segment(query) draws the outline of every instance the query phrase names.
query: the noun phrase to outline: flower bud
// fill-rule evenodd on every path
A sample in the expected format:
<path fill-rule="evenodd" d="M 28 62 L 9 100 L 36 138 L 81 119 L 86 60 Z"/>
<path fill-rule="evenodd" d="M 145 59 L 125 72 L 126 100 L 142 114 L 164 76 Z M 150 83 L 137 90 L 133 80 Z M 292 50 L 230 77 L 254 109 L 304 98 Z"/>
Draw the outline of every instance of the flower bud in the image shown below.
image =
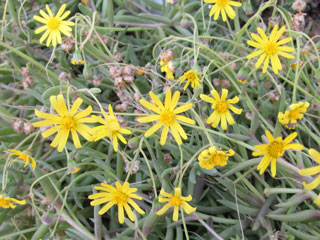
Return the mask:
<path fill-rule="evenodd" d="M 80 65 L 85 63 L 85 62 L 82 57 L 81 52 L 79 49 L 76 49 L 71 60 L 71 63 L 74 65 Z"/>

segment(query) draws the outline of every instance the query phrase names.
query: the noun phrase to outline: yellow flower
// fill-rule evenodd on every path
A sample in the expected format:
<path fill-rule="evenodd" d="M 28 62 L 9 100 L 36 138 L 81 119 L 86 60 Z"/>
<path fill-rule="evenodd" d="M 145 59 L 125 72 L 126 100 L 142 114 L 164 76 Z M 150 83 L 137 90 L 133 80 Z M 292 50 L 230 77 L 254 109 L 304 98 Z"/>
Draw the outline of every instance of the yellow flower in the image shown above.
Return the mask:
<path fill-rule="evenodd" d="M 295 128 L 297 124 L 297 119 L 302 119 L 304 115 L 302 114 L 306 112 L 310 104 L 307 102 L 298 102 L 300 103 L 292 104 L 289 107 L 290 110 L 285 111 L 284 113 L 280 112 L 279 111 L 278 118 L 281 124 L 285 125 L 288 129 L 295 129 Z"/>
<path fill-rule="evenodd" d="M 273 137 L 270 132 L 266 129 L 266 136 L 269 142 L 268 144 L 255 145 L 254 148 L 258 150 L 258 151 L 252 153 L 253 156 L 256 156 L 265 155 L 257 167 L 257 170 L 260 170 L 260 175 L 263 174 L 270 163 L 271 161 L 271 171 L 272 177 L 275 177 L 276 173 L 276 160 L 282 156 L 286 150 L 303 150 L 304 146 L 300 144 L 296 143 L 291 143 L 290 145 L 290 142 L 296 138 L 297 134 L 296 132 L 289 134 L 283 141 L 281 136 L 280 136 L 275 139 Z"/>
<path fill-rule="evenodd" d="M 17 150 L 12 149 L 8 149 L 8 151 L 11 153 L 8 155 L 13 156 L 17 156 L 17 158 L 12 161 L 16 161 L 17 159 L 21 159 L 26 162 L 25 163 L 24 167 L 25 167 L 31 162 L 32 169 L 34 170 L 36 166 L 37 165 L 35 160 L 32 157 L 25 153 Z"/>
<path fill-rule="evenodd" d="M 114 113 L 110 104 L 109 105 L 109 114 L 104 113 L 103 111 L 104 118 L 100 117 L 95 117 L 97 121 L 98 122 L 104 124 L 91 129 L 93 130 L 94 140 L 96 141 L 100 139 L 105 137 L 109 137 L 111 139 L 115 153 L 116 152 L 118 151 L 118 138 L 122 143 L 127 144 L 127 143 L 126 139 L 120 134 L 131 134 L 131 131 L 120 127 L 120 125 L 117 119 L 114 114 Z"/>
<path fill-rule="evenodd" d="M 163 63 L 162 66 L 160 61 L 161 68 L 161 72 L 165 72 L 166 74 L 166 78 L 172 80 L 174 79 L 174 75 L 173 75 L 175 70 L 174 66 L 172 62 L 173 61 L 168 61 L 170 62 Z"/>
<path fill-rule="evenodd" d="M 161 188 L 160 194 L 159 201 L 161 203 L 167 202 L 167 204 L 163 206 L 160 210 L 156 212 L 157 215 L 161 215 L 165 213 L 171 206 L 174 207 L 173 220 L 173 221 L 177 221 L 178 219 L 179 207 L 183 207 L 181 208 L 188 214 L 192 213 L 192 212 L 196 211 L 196 208 L 190 206 L 187 202 L 192 200 L 191 194 L 187 197 L 185 197 L 181 196 L 181 189 L 179 188 L 175 188 L 174 193 L 174 195 L 167 193 L 162 189 Z"/>
<path fill-rule="evenodd" d="M 232 156 L 236 153 L 231 149 L 227 152 L 228 151 L 217 150 L 215 146 L 213 146 L 209 148 L 201 152 L 201 153 L 198 158 L 200 166 L 201 167 L 209 170 L 214 168 L 216 166 L 225 166 L 230 155 L 231 156 Z"/>
<path fill-rule="evenodd" d="M 57 132 L 59 133 L 55 137 L 50 146 L 54 147 L 58 147 L 57 151 L 62 152 L 65 146 L 70 132 L 72 136 L 73 141 L 76 148 L 81 148 L 81 144 L 77 132 L 78 132 L 88 141 L 92 141 L 92 129 L 83 123 L 92 123 L 96 122 L 96 119 L 91 117 L 86 117 L 92 113 L 92 107 L 90 106 L 84 110 L 76 113 L 83 101 L 81 98 L 77 98 L 70 110 L 68 110 L 66 105 L 62 93 L 57 96 L 50 96 L 50 102 L 53 107 L 58 114 L 59 115 L 55 115 L 41 112 L 35 109 L 35 115 L 41 118 L 48 119 L 46 120 L 40 121 L 33 123 L 33 127 L 41 127 L 51 125 L 56 125 L 42 133 L 42 137 L 46 138 Z"/>
<path fill-rule="evenodd" d="M 192 70 L 194 71 L 189 71 L 185 73 L 181 76 L 179 77 L 180 83 L 181 83 L 187 80 L 187 81 L 184 87 L 184 90 L 188 87 L 190 83 L 192 88 L 196 89 L 201 86 L 200 85 L 201 80 L 199 79 L 201 76 L 201 75 L 196 73 L 199 72 L 196 70 Z"/>
<path fill-rule="evenodd" d="M 125 182 L 122 186 L 118 180 L 115 184 L 116 188 L 108 184 L 101 183 L 101 186 L 93 187 L 97 190 L 101 190 L 105 192 L 94 193 L 87 198 L 96 200 L 90 202 L 91 206 L 96 206 L 104 203 L 108 203 L 99 210 L 98 215 L 102 215 L 110 209 L 114 205 L 118 205 L 118 219 L 121 224 L 125 223 L 124 222 L 124 208 L 128 216 L 131 221 L 135 221 L 135 217 L 130 207 L 130 205 L 138 212 L 141 214 L 146 214 L 132 199 L 142 200 L 143 198 L 133 193 L 137 192 L 137 188 L 129 188 L 129 183 Z"/>
<path fill-rule="evenodd" d="M 46 31 L 45 32 L 40 39 L 40 43 L 42 43 L 47 37 L 47 41 L 46 43 L 47 47 L 49 46 L 51 42 L 54 47 L 56 47 L 57 43 L 62 44 L 61 33 L 67 36 L 67 37 L 71 37 L 71 34 L 72 28 L 68 26 L 74 26 L 74 23 L 70 21 L 64 21 L 65 17 L 66 19 L 70 13 L 70 11 L 68 11 L 64 12 L 67 4 L 63 4 L 58 11 L 55 17 L 52 13 L 48 5 L 46 5 L 46 9 L 48 13 L 49 14 L 46 13 L 42 10 L 40 10 L 40 14 L 42 17 L 38 16 L 34 16 L 35 20 L 44 24 L 46 24 L 45 25 L 35 30 L 35 34 L 38 34 L 44 31 Z"/>
<path fill-rule="evenodd" d="M 0 196 L 0 207 L 5 208 L 11 208 L 13 209 L 17 206 L 13 204 L 15 203 L 21 205 L 25 205 L 26 203 L 26 201 L 24 200 L 18 200 L 13 198 L 5 197 L 1 195 Z"/>
<path fill-rule="evenodd" d="M 227 100 L 226 99 L 228 95 L 228 90 L 226 89 L 222 89 L 222 91 L 221 98 L 216 90 L 211 90 L 211 94 L 212 94 L 214 98 L 212 98 L 206 95 L 202 94 L 200 94 L 200 98 L 203 100 L 212 104 L 212 109 L 214 109 L 214 111 L 209 117 L 207 120 L 207 124 L 212 124 L 212 127 L 216 128 L 219 124 L 221 120 L 221 126 L 223 130 L 227 130 L 227 122 L 230 125 L 236 124 L 230 112 L 229 113 L 229 109 L 235 113 L 237 114 L 241 114 L 242 113 L 242 109 L 235 108 L 232 104 L 238 103 L 239 99 L 237 96 L 231 99 Z"/>
<path fill-rule="evenodd" d="M 299 170 L 299 174 L 303 176 L 309 176 L 317 174 L 319 174 L 316 178 L 316 179 L 311 182 L 308 184 L 305 182 L 303 182 L 303 186 L 308 190 L 312 190 L 314 189 L 320 184 L 320 165 L 312 167 L 309 168 Z M 311 157 L 319 164 L 320 164 L 320 153 L 314 149 L 309 149 L 308 152 Z M 316 199 L 319 201 L 320 199 Z"/>
<path fill-rule="evenodd" d="M 184 130 L 181 126 L 178 121 L 184 122 L 190 124 L 195 124 L 195 121 L 189 118 L 178 114 L 184 112 L 188 110 L 192 107 L 192 103 L 185 104 L 181 106 L 176 108 L 178 102 L 180 97 L 180 92 L 176 91 L 172 96 L 170 88 L 166 93 L 164 106 L 158 97 L 154 93 L 150 91 L 149 94 L 154 103 L 153 104 L 142 99 L 140 100 L 140 104 L 152 111 L 156 113 L 156 114 L 144 117 L 140 117 L 137 122 L 143 123 L 155 121 L 159 121 L 145 132 L 144 136 L 148 137 L 164 125 L 164 127 L 161 135 L 160 144 L 163 145 L 166 143 L 167 135 L 170 128 L 172 134 L 177 143 L 181 146 L 182 142 L 181 137 L 186 140 L 187 136 Z"/>
<path fill-rule="evenodd" d="M 230 19 L 234 19 L 236 15 L 235 11 L 233 10 L 231 6 L 239 7 L 242 6 L 242 3 L 230 0 L 204 0 L 205 3 L 211 3 L 215 4 L 213 5 L 209 14 L 210 17 L 214 15 L 214 20 L 217 20 L 221 11 L 222 18 L 225 23 L 227 20 L 227 16 L 225 15 L 228 15 Z"/>
<path fill-rule="evenodd" d="M 271 60 L 271 65 L 273 70 L 275 74 L 278 74 L 278 70 L 282 70 L 282 66 L 279 59 L 278 55 L 287 58 L 293 59 L 295 57 L 287 52 L 293 52 L 294 48 L 286 46 L 280 46 L 287 43 L 293 39 L 290 37 L 278 41 L 281 36 L 285 30 L 284 25 L 278 32 L 278 24 L 273 29 L 271 33 L 269 40 L 265 33 L 262 29 L 258 27 L 257 29 L 261 37 L 254 33 L 250 34 L 255 41 L 249 40 L 248 39 L 247 44 L 254 47 L 260 49 L 252 53 L 246 57 L 250 59 L 259 55 L 261 55 L 258 60 L 255 66 L 257 69 L 261 65 L 264 60 L 263 73 L 265 73 Z"/>

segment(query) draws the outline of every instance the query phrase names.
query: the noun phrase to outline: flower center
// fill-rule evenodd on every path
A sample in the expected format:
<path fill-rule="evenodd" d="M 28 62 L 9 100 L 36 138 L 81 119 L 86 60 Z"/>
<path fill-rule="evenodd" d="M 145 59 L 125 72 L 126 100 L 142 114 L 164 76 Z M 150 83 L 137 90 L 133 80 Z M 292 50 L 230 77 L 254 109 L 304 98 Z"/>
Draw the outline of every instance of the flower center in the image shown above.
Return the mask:
<path fill-rule="evenodd" d="M 160 115 L 160 122 L 166 124 L 164 125 L 169 125 L 173 124 L 175 120 L 175 116 L 172 111 L 168 110 L 164 110 Z"/>
<path fill-rule="evenodd" d="M 58 18 L 53 17 L 52 18 L 51 17 L 47 23 L 47 26 L 49 30 L 55 30 L 59 29 L 60 24 L 60 20 L 56 19 Z"/>
<path fill-rule="evenodd" d="M 289 115 L 291 119 L 298 119 L 298 117 L 299 113 L 300 113 L 298 109 L 294 110 L 291 110 Z"/>
<path fill-rule="evenodd" d="M 171 204 L 175 207 L 177 207 L 181 205 L 181 202 L 180 197 L 173 196 L 175 197 L 172 197 L 170 201 L 171 201 Z"/>
<path fill-rule="evenodd" d="M 111 115 L 107 115 L 109 116 L 106 116 L 108 126 L 107 124 L 107 129 L 108 133 L 110 130 L 111 136 L 115 133 L 117 133 L 120 128 L 120 125 L 116 117 Z M 109 137 L 109 132 L 108 135 Z"/>
<path fill-rule="evenodd" d="M 1 198 L 0 199 L 0 205 L 1 207 L 5 207 L 8 206 L 9 202 L 8 200 Z"/>
<path fill-rule="evenodd" d="M 71 116 L 67 116 L 63 118 L 61 122 L 61 125 L 63 129 L 70 130 L 74 128 L 75 128 L 76 125 L 74 120 Z"/>
<path fill-rule="evenodd" d="M 218 112 L 223 113 L 228 111 L 228 105 L 226 101 L 219 101 L 221 102 L 217 102 L 215 108 L 216 108 Z"/>
<path fill-rule="evenodd" d="M 276 54 L 277 52 L 277 45 L 275 43 L 271 42 L 270 42 L 268 43 L 267 43 L 265 47 L 265 51 L 267 55 L 272 56 Z"/>
<path fill-rule="evenodd" d="M 188 80 L 192 81 L 196 81 L 197 79 L 197 78 L 196 74 L 192 73 L 189 73 L 187 76 Z"/>
<path fill-rule="evenodd" d="M 224 158 L 225 160 L 224 156 L 218 153 L 216 153 L 211 156 L 211 160 L 212 164 L 217 165 L 222 165 L 224 162 Z"/>
<path fill-rule="evenodd" d="M 284 151 L 284 147 L 282 143 L 275 141 L 271 143 L 268 147 L 268 154 L 273 157 L 275 158 L 279 158 L 283 153 Z"/>
<path fill-rule="evenodd" d="M 117 192 L 113 194 L 113 200 L 118 204 L 123 204 L 127 203 L 128 197 L 128 195 L 122 192 Z"/>
<path fill-rule="evenodd" d="M 229 0 L 217 0 L 216 4 L 220 7 L 223 8 L 224 8 L 229 5 Z"/>

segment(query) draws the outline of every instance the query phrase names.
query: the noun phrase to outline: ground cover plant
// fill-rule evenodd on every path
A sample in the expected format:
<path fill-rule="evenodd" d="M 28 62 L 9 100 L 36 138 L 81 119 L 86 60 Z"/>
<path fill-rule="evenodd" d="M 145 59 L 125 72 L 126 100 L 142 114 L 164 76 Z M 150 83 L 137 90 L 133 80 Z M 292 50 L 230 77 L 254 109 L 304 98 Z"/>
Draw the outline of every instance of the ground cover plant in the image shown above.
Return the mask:
<path fill-rule="evenodd" d="M 292 1 L 180 0 L 82 0 L 50 1 L 2 0 L 0 5 L 1 19 L 0 50 L 0 161 L 1 170 L 0 217 L 0 239 L 219 239 L 320 239 L 320 187 L 320 115 L 319 1 L 301 0 Z"/>

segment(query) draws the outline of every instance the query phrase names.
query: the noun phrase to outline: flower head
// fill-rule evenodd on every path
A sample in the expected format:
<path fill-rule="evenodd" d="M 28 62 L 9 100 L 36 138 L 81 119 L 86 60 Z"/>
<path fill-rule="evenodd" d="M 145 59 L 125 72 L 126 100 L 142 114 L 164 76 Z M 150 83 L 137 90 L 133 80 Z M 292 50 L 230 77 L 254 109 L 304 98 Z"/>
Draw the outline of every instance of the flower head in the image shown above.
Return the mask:
<path fill-rule="evenodd" d="M 8 149 L 9 153 L 10 151 L 10 156 L 17 156 L 17 158 L 13 160 L 16 161 L 18 159 L 20 159 L 24 161 L 25 161 L 25 163 L 24 167 L 25 167 L 31 162 L 32 169 L 34 170 L 36 166 L 37 165 L 35 160 L 32 157 L 25 153 L 17 150 L 12 149 Z"/>
<path fill-rule="evenodd" d="M 227 122 L 230 125 L 236 124 L 230 112 L 229 113 L 229 109 L 235 113 L 237 114 L 241 114 L 242 113 L 242 109 L 235 108 L 232 104 L 238 103 L 239 99 L 237 96 L 231 99 L 227 100 L 226 101 L 228 94 L 228 90 L 226 89 L 222 89 L 221 98 L 219 95 L 217 91 L 215 90 L 211 90 L 211 94 L 213 95 L 213 98 L 203 94 L 200 94 L 200 98 L 203 100 L 212 104 L 212 109 L 214 109 L 214 111 L 209 117 L 207 120 L 207 124 L 212 124 L 212 127 L 216 128 L 219 124 L 221 121 L 221 126 L 223 130 L 227 130 Z"/>
<path fill-rule="evenodd" d="M 297 124 L 297 120 L 303 118 L 303 113 L 305 113 L 310 104 L 308 103 L 310 102 L 298 102 L 300 103 L 292 104 L 289 107 L 290 110 L 285 111 L 284 113 L 280 112 L 279 111 L 278 118 L 281 124 L 285 125 L 288 129 L 295 129 Z"/>
<path fill-rule="evenodd" d="M 42 43 L 47 37 L 47 41 L 46 43 L 47 47 L 49 46 L 52 41 L 53 48 L 54 47 L 56 47 L 57 43 L 60 44 L 62 43 L 61 34 L 62 33 L 67 36 L 70 37 L 72 36 L 70 32 L 73 30 L 70 26 L 74 26 L 74 23 L 70 21 L 64 21 L 65 17 L 66 19 L 70 13 L 70 11 L 68 11 L 64 12 L 67 4 L 63 4 L 58 11 L 55 17 L 53 14 L 48 5 L 46 5 L 46 9 L 48 13 L 49 14 L 46 13 L 42 10 L 40 10 L 40 14 L 42 17 L 38 16 L 34 16 L 35 20 L 44 24 L 46 24 L 45 25 L 35 30 L 35 33 L 38 34 L 44 31 L 46 31 L 45 32 L 40 39 L 40 43 Z"/>
<path fill-rule="evenodd" d="M 156 113 L 152 115 L 144 117 L 140 117 L 137 122 L 143 123 L 155 121 L 159 121 L 145 132 L 144 136 L 148 137 L 164 125 L 164 127 L 161 135 L 160 144 L 165 145 L 169 129 L 170 128 L 172 134 L 177 143 L 181 146 L 182 142 L 181 137 L 186 140 L 187 136 L 184 130 L 181 126 L 178 121 L 184 122 L 190 124 L 195 124 L 195 121 L 187 117 L 177 114 L 184 112 L 188 110 L 192 107 L 192 103 L 185 104 L 181 106 L 176 108 L 178 102 L 180 97 L 180 92 L 176 91 L 172 96 L 170 88 L 166 93 L 165 97 L 165 101 L 164 106 L 158 97 L 152 92 L 149 92 L 150 97 L 154 102 L 153 104 L 142 99 L 140 100 L 140 104 L 152 111 Z"/>
<path fill-rule="evenodd" d="M 114 205 L 118 205 L 118 219 L 121 224 L 125 223 L 124 222 L 124 208 L 128 216 L 131 221 L 135 221 L 134 215 L 130 207 L 130 205 L 138 212 L 141 214 L 146 214 L 132 199 L 142 200 L 143 198 L 133 193 L 137 192 L 137 188 L 129 188 L 129 183 L 125 182 L 122 186 L 118 180 L 115 184 L 116 188 L 108 184 L 101 183 L 101 186 L 96 186 L 95 189 L 98 190 L 102 190 L 103 192 L 96 193 L 87 197 L 94 200 L 90 202 L 91 206 L 99 205 L 103 203 L 108 203 L 99 210 L 98 215 L 102 215 L 110 209 Z"/>
<path fill-rule="evenodd" d="M 257 167 L 258 170 L 260 170 L 260 174 L 263 174 L 270 163 L 271 161 L 271 171 L 272 177 L 275 177 L 276 173 L 276 162 L 277 158 L 279 158 L 284 154 L 286 150 L 303 150 L 304 146 L 300 144 L 296 143 L 289 143 L 292 141 L 296 138 L 297 134 L 296 132 L 289 134 L 283 141 L 281 136 L 275 139 L 267 129 L 266 131 L 266 136 L 269 142 L 268 144 L 263 144 L 254 146 L 254 148 L 258 150 L 258 151 L 252 153 L 253 156 L 257 156 L 264 155 L 264 156 L 261 161 Z"/>
<path fill-rule="evenodd" d="M 159 201 L 161 203 L 167 202 L 167 204 L 163 206 L 160 210 L 156 212 L 157 215 L 161 215 L 165 213 L 171 206 L 174 207 L 173 220 L 173 221 L 177 221 L 178 219 L 179 208 L 182 207 L 183 210 L 188 214 L 192 213 L 192 212 L 196 211 L 196 208 L 190 206 L 187 202 L 192 200 L 191 194 L 187 197 L 185 197 L 181 196 L 181 188 L 175 188 L 174 193 L 174 195 L 167 193 L 162 189 L 161 188 L 160 194 Z"/>
<path fill-rule="evenodd" d="M 175 69 L 172 61 L 168 61 L 170 62 L 163 63 L 163 65 L 159 64 L 161 65 L 161 72 L 165 72 L 166 74 L 166 78 L 172 80 L 174 79 L 174 74 L 173 76 Z"/>
<path fill-rule="evenodd" d="M 46 120 L 40 121 L 33 123 L 33 126 L 37 127 L 41 127 L 50 125 L 54 125 L 53 127 L 43 132 L 42 135 L 45 139 L 46 138 L 57 132 L 59 133 L 55 137 L 50 146 L 54 147 L 54 148 L 58 146 L 58 151 L 61 152 L 64 148 L 68 139 L 69 133 L 71 132 L 72 137 L 74 144 L 76 148 L 81 148 L 81 144 L 77 133 L 79 132 L 87 141 L 92 141 L 92 129 L 84 123 L 92 123 L 96 122 L 96 118 L 88 117 L 91 113 L 92 109 L 91 105 L 84 110 L 76 113 L 83 101 L 81 98 L 77 98 L 70 110 L 68 110 L 66 105 L 62 93 L 57 96 L 50 96 L 50 102 L 52 106 L 58 114 L 57 115 L 41 112 L 35 109 L 35 115 Z"/>
<path fill-rule="evenodd" d="M 179 77 L 180 83 L 181 83 L 187 80 L 187 81 L 184 87 L 184 90 L 188 87 L 191 82 L 191 87 L 194 89 L 196 89 L 201 86 L 200 85 L 201 80 L 199 78 L 202 76 L 196 72 L 199 72 L 196 70 L 192 70 L 194 71 L 189 71 L 185 72 L 182 76 Z"/>
<path fill-rule="evenodd" d="M 93 128 L 92 131 L 93 129 L 94 140 L 96 141 L 100 139 L 105 137 L 109 137 L 111 140 L 113 145 L 114 151 L 118 152 L 118 138 L 122 143 L 127 144 L 127 143 L 126 139 L 120 134 L 131 134 L 131 131 L 120 127 L 120 125 L 117 119 L 114 114 L 114 113 L 110 104 L 109 105 L 109 114 L 103 112 L 104 118 L 100 117 L 95 117 L 98 123 L 104 124 Z"/>
<path fill-rule="evenodd" d="M 273 29 L 270 35 L 270 38 L 268 39 L 265 33 L 262 29 L 258 27 L 257 29 L 261 37 L 254 33 L 250 34 L 255 41 L 249 40 L 248 39 L 247 44 L 254 47 L 260 49 L 248 55 L 247 58 L 252 58 L 261 55 L 258 60 L 255 66 L 257 69 L 261 65 L 264 60 L 263 73 L 265 73 L 271 60 L 271 65 L 273 70 L 275 74 L 278 74 L 278 70 L 282 70 L 282 66 L 279 59 L 279 56 L 292 59 L 295 57 L 287 52 L 293 52 L 294 48 L 286 46 L 280 46 L 287 43 L 293 39 L 291 37 L 285 38 L 279 41 L 278 41 L 285 30 L 284 25 L 278 32 L 278 24 Z"/>
<path fill-rule="evenodd" d="M 320 183 L 320 165 L 316 166 L 315 166 L 308 168 L 299 170 L 299 174 L 303 176 L 310 176 L 314 175 L 319 174 L 313 181 L 307 184 L 306 182 L 303 182 L 303 186 L 308 190 L 312 190 L 316 188 Z M 320 164 L 320 152 L 319 152 L 314 149 L 309 149 L 308 152 L 311 157 L 319 164 Z M 320 200 L 319 198 L 318 202 Z"/>
<path fill-rule="evenodd" d="M 231 149 L 228 151 L 217 150 L 215 146 L 213 146 L 209 148 L 201 152 L 201 153 L 198 158 L 200 166 L 200 167 L 204 168 L 208 170 L 212 169 L 216 166 L 225 166 L 229 157 L 229 156 L 233 156 L 236 153 Z"/>
<path fill-rule="evenodd" d="M 227 16 L 225 15 L 228 15 L 230 19 L 234 19 L 236 15 L 235 11 L 233 10 L 231 6 L 239 7 L 242 6 L 242 3 L 230 0 L 204 0 L 205 3 L 211 3 L 215 4 L 213 5 L 209 14 L 209 16 L 213 16 L 214 14 L 214 20 L 217 20 L 219 17 L 221 11 L 222 19 L 225 23 L 227 20 Z"/>
<path fill-rule="evenodd" d="M 5 208 L 11 208 L 13 209 L 17 206 L 14 204 L 25 205 L 26 203 L 26 201 L 24 200 L 18 200 L 13 198 L 5 197 L 1 195 L 0 196 L 0 207 Z"/>

